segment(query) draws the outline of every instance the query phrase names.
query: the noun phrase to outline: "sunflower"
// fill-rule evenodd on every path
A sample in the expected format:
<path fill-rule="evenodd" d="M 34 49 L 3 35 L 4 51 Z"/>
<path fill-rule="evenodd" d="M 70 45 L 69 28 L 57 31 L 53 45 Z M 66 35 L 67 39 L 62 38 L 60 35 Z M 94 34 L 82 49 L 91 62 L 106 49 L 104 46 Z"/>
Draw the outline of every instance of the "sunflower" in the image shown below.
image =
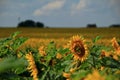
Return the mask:
<path fill-rule="evenodd" d="M 63 56 L 59 53 L 57 53 L 56 56 L 57 59 L 61 59 L 62 57 Z"/>
<path fill-rule="evenodd" d="M 41 56 L 46 56 L 45 47 L 44 46 L 40 46 L 38 50 Z"/>
<path fill-rule="evenodd" d="M 112 45 L 116 51 L 117 50 L 120 49 L 120 47 L 115 37 L 111 40 L 112 44 Z"/>
<path fill-rule="evenodd" d="M 101 58 L 106 57 L 110 57 L 111 53 L 109 53 L 104 50 L 102 50 L 101 53 Z"/>
<path fill-rule="evenodd" d="M 73 54 L 75 60 L 80 60 L 81 62 L 85 60 L 88 54 L 88 50 L 86 44 L 85 45 L 85 40 L 81 37 L 77 35 L 75 36 L 73 36 L 69 42 L 69 48 Z"/>
<path fill-rule="evenodd" d="M 38 71 L 35 64 L 34 57 L 33 58 L 31 51 L 28 55 L 27 53 L 26 56 L 25 56 L 28 62 L 29 62 L 29 66 L 26 68 L 31 72 L 31 76 L 33 76 L 33 80 L 38 80 L 37 76 L 38 72 Z"/>
<path fill-rule="evenodd" d="M 114 48 L 115 52 L 119 57 L 120 55 L 120 46 L 117 41 L 115 37 L 111 40 L 112 44 L 113 48 Z"/>
<path fill-rule="evenodd" d="M 63 72 L 63 77 L 67 78 L 65 79 L 68 80 L 72 80 L 70 78 L 71 74 L 69 73 Z"/>
<path fill-rule="evenodd" d="M 84 80 L 105 80 L 105 77 L 100 75 L 98 71 L 96 70 L 94 70 L 92 74 L 88 74 L 85 78 Z"/>

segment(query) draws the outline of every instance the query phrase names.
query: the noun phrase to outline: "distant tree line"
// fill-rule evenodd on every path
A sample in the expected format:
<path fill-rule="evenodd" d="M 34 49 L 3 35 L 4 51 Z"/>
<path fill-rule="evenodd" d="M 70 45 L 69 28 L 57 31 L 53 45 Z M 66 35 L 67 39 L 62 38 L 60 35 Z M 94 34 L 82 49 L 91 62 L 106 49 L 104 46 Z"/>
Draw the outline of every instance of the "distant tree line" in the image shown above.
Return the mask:
<path fill-rule="evenodd" d="M 89 24 L 88 23 L 87 28 L 97 28 L 97 25 L 95 24 Z"/>
<path fill-rule="evenodd" d="M 41 22 L 36 22 L 32 20 L 27 20 L 23 21 L 17 24 L 19 25 L 16 27 L 30 27 L 43 28 L 44 26 L 45 25 Z"/>
<path fill-rule="evenodd" d="M 120 24 L 113 24 L 107 27 L 111 28 L 120 28 Z M 97 25 L 95 24 L 89 24 L 85 27 L 90 28 L 97 28 Z"/>
<path fill-rule="evenodd" d="M 32 20 L 24 20 L 26 21 L 22 21 L 18 23 L 17 27 L 23 27 L 30 28 L 28 27 L 40 28 L 44 28 L 45 27 L 44 24 L 45 23 L 40 22 L 36 22 Z M 85 27 L 90 28 L 97 28 L 97 26 L 94 22 L 94 24 L 87 24 L 87 26 Z M 111 27 L 120 28 L 120 24 L 113 24 L 107 27 L 113 28 Z M 46 28 L 50 28 L 48 27 L 47 27 Z"/>
<path fill-rule="evenodd" d="M 108 26 L 111 27 L 112 29 L 112 27 L 116 28 L 120 28 L 120 24 L 115 24 Z"/>

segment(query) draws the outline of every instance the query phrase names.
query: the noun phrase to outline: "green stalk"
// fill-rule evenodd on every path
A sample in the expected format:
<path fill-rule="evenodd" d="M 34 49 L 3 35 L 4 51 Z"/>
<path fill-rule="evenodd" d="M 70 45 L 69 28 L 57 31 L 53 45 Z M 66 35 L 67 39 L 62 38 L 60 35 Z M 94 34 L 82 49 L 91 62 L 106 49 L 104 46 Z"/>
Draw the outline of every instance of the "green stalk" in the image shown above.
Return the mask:
<path fill-rule="evenodd" d="M 48 67 L 48 68 L 42 77 L 42 79 L 40 80 L 45 80 L 45 78 L 50 69 L 50 67 Z"/>
<path fill-rule="evenodd" d="M 93 55 L 93 67 L 96 68 L 95 57 Z"/>

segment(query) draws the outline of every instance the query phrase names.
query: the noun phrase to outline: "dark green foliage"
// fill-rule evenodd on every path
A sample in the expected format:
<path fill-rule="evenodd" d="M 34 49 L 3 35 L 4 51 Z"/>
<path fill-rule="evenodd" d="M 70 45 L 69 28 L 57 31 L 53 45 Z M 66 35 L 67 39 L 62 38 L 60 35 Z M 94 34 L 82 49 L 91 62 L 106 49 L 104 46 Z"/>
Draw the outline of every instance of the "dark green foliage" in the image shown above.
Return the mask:
<path fill-rule="evenodd" d="M 16 79 L 20 80 L 19 79 L 23 79 L 21 75 L 21 78 L 20 78 L 19 74 L 24 73 L 22 72 L 26 71 L 27 62 L 24 57 L 19 58 L 17 57 L 19 54 L 19 48 L 27 39 L 28 38 L 18 37 L 17 39 L 17 35 L 20 33 L 18 32 L 14 32 L 16 33 L 13 33 L 10 37 L 2 39 L 0 39 L 0 60 L 1 58 L 0 63 L 0 79 L 3 80 L 8 80 L 8 79 L 12 80 Z"/>
<path fill-rule="evenodd" d="M 11 37 L 5 38 L 0 40 L 0 58 L 8 56 L 13 55 L 17 56 L 18 50 L 19 52 L 19 48 L 27 39 L 28 38 L 18 37 L 19 38 L 15 37 L 20 33 L 18 32 L 15 33 L 10 36 Z"/>

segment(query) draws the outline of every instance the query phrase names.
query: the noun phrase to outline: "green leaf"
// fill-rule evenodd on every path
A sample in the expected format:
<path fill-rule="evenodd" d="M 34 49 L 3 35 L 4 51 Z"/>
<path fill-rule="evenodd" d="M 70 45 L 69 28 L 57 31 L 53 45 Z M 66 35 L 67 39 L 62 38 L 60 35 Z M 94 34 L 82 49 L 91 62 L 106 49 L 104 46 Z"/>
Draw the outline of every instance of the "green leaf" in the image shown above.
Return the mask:
<path fill-rule="evenodd" d="M 22 67 L 24 69 L 27 65 L 27 61 L 23 58 L 21 58 L 17 59 L 16 57 L 13 56 L 5 58 L 0 61 L 0 73 L 3 73 L 9 71 L 7 70 L 11 70 L 15 72 L 17 68 L 18 69 Z"/>
<path fill-rule="evenodd" d="M 102 65 L 110 68 L 115 68 L 120 69 L 120 62 L 116 60 L 112 59 L 114 58 L 109 57 L 105 57 L 101 59 L 102 61 Z"/>
<path fill-rule="evenodd" d="M 19 37 L 20 38 L 16 38 L 13 42 L 13 44 L 11 44 L 11 48 L 15 51 L 27 40 L 27 38 Z"/>
<path fill-rule="evenodd" d="M 19 34 L 21 33 L 18 31 L 16 32 L 13 33 L 13 35 L 12 33 L 10 37 L 13 38 L 14 38 Z"/>
<path fill-rule="evenodd" d="M 44 74 L 42 76 L 41 80 L 46 80 L 44 79 L 46 78 L 48 71 L 49 73 L 50 67 L 48 67 Z"/>
<path fill-rule="evenodd" d="M 14 53 L 16 53 L 18 48 L 28 39 L 26 38 L 21 37 L 15 38 L 17 35 L 18 34 L 20 33 L 18 32 L 16 32 L 12 34 L 11 37 L 5 38 L 0 40 L 0 57 L 5 57 L 11 55 L 17 55 Z"/>
<path fill-rule="evenodd" d="M 71 75 L 72 80 L 81 80 L 85 78 L 87 74 L 88 75 L 91 71 L 89 70 L 81 70 L 77 72 L 76 72 Z"/>
<path fill-rule="evenodd" d="M 96 37 L 96 38 L 91 41 L 94 43 L 95 43 L 100 39 L 102 38 L 99 36 Z"/>

